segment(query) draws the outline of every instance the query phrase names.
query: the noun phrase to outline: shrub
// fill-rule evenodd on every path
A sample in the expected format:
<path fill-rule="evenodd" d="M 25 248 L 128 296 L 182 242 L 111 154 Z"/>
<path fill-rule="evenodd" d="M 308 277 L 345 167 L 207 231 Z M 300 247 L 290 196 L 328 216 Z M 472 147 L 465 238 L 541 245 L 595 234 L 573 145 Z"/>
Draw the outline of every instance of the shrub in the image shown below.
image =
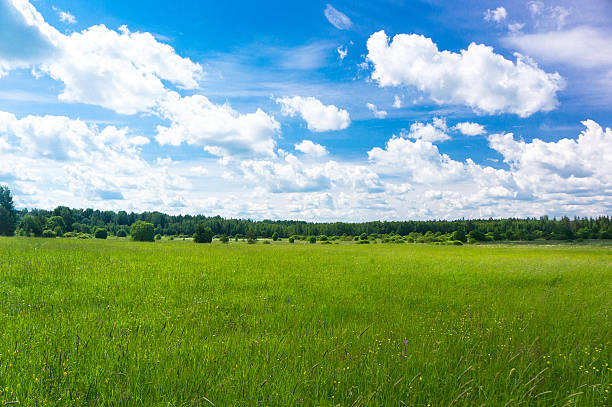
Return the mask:
<path fill-rule="evenodd" d="M 290 236 L 288 240 L 289 243 L 294 243 L 295 239 L 295 238 L 294 236 Z"/>
<path fill-rule="evenodd" d="M 127 237 L 127 234 L 125 230 L 124 229 L 120 229 L 116 234 L 117 237 Z"/>
<path fill-rule="evenodd" d="M 56 233 L 54 231 L 47 229 L 45 229 L 42 233 L 42 237 L 49 238 L 54 238 L 56 237 Z"/>
<path fill-rule="evenodd" d="M 328 241 L 328 237 L 325 235 L 321 235 L 323 236 L 320 236 L 319 240 L 323 242 L 324 241 Z"/>
<path fill-rule="evenodd" d="M 263 243 L 264 244 L 270 244 L 272 243 L 268 240 L 264 240 Z"/>
<path fill-rule="evenodd" d="M 315 236 L 309 236 L 308 239 L 309 243 L 314 244 L 315 244 L 317 240 Z"/>
<path fill-rule="evenodd" d="M 130 229 L 130 235 L 134 241 L 145 241 L 154 242 L 154 225 L 150 223 L 139 220 L 134 223 Z"/>
<path fill-rule="evenodd" d="M 464 243 L 459 240 L 453 240 L 452 243 L 454 245 L 464 245 L 462 244 Z"/>
<path fill-rule="evenodd" d="M 256 244 L 257 240 L 252 238 L 248 238 L 247 241 L 248 244 Z"/>
<path fill-rule="evenodd" d="M 277 231 L 276 233 L 275 231 L 272 235 L 272 239 L 273 241 L 277 241 L 279 238 Z"/>
<path fill-rule="evenodd" d="M 221 235 L 219 239 L 222 243 L 228 243 L 229 241 L 229 237 L 225 235 Z"/>
<path fill-rule="evenodd" d="M 97 239 L 107 239 L 108 234 L 105 228 L 97 228 L 94 233 L 94 237 Z"/>
<path fill-rule="evenodd" d="M 154 238 L 156 240 L 161 240 L 162 237 L 161 234 L 156 234 Z"/>
<path fill-rule="evenodd" d="M 201 222 L 196 225 L 195 230 L 193 237 L 195 243 L 211 243 L 213 238 L 212 230 L 208 227 L 202 222 Z"/>
<path fill-rule="evenodd" d="M 332 242 L 328 240 L 324 240 L 326 241 L 321 241 L 321 244 L 332 244 Z"/>

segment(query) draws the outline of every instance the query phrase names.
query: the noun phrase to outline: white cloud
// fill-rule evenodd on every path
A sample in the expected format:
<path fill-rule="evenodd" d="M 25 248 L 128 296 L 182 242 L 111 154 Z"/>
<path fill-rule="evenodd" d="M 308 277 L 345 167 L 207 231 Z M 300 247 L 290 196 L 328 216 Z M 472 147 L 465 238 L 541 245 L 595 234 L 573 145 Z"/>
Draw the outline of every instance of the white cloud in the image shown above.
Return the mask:
<path fill-rule="evenodd" d="M 561 139 L 555 142 L 547 142 L 537 139 L 527 142 L 514 140 L 513 133 L 489 135 L 488 139 L 491 147 L 503 155 L 504 161 L 510 165 L 513 176 L 520 187 L 538 193 L 593 194 L 612 194 L 612 131 L 608 128 L 604 129 L 597 123 L 591 120 L 587 120 L 582 122 L 586 129 L 579 135 L 578 139 Z"/>
<path fill-rule="evenodd" d="M 481 135 L 486 133 L 484 126 L 480 124 L 471 122 L 460 122 L 453 127 L 464 135 L 473 136 Z"/>
<path fill-rule="evenodd" d="M 344 14 L 336 9 L 331 5 L 327 4 L 324 12 L 325 16 L 330 23 L 337 28 L 341 30 L 348 30 L 352 28 L 353 24 L 351 20 Z"/>
<path fill-rule="evenodd" d="M 328 154 L 328 152 L 325 147 L 319 144 L 315 143 L 310 140 L 303 140 L 299 144 L 295 144 L 295 149 L 304 153 L 305 154 L 310 155 L 316 157 L 320 157 L 324 156 Z"/>
<path fill-rule="evenodd" d="M 395 95 L 394 97 L 394 101 L 392 106 L 397 109 L 401 108 L 403 103 L 403 101 L 399 96 Z"/>
<path fill-rule="evenodd" d="M 378 110 L 376 106 L 375 105 L 371 103 L 367 103 L 366 105 L 368 109 L 372 112 L 375 117 L 381 119 L 385 118 L 387 115 L 387 111 L 382 110 Z"/>
<path fill-rule="evenodd" d="M 306 122 L 308 127 L 311 131 L 320 132 L 335 130 L 341 130 L 347 128 L 350 123 L 350 117 L 348 112 L 333 105 L 325 105 L 320 101 L 313 97 L 305 97 L 296 96 L 290 97 L 277 98 L 276 102 L 281 104 L 283 114 L 293 117 L 298 113 Z"/>
<path fill-rule="evenodd" d="M 338 54 L 341 61 L 347 56 L 348 52 L 347 48 L 343 46 L 338 46 L 337 49 Z"/>
<path fill-rule="evenodd" d="M 595 68 L 600 67 L 612 69 L 612 44 L 610 40 L 612 33 L 586 26 L 582 26 L 564 31 L 556 31 L 508 36 L 502 39 L 504 45 L 517 49 L 526 54 L 548 62 L 558 62 L 583 68 Z"/>
<path fill-rule="evenodd" d="M 409 132 L 402 132 L 402 136 L 404 137 L 432 142 L 436 142 L 449 140 L 451 136 L 447 135 L 448 129 L 445 119 L 434 117 L 431 123 L 425 124 L 421 122 L 416 122 L 411 125 Z"/>
<path fill-rule="evenodd" d="M 58 10 L 58 15 L 61 21 L 68 24 L 75 24 L 77 21 L 76 17 L 70 13 L 65 11 Z"/>
<path fill-rule="evenodd" d="M 426 184 L 437 184 L 454 182 L 465 178 L 466 174 L 463 164 L 453 160 L 447 154 L 440 154 L 438 148 L 429 141 L 418 138 L 413 141 L 403 137 L 394 137 L 387 141 L 384 149 L 376 147 L 367 152 L 370 160 L 376 167 L 379 172 L 401 176 L 411 183 Z"/>
<path fill-rule="evenodd" d="M 519 34 L 521 30 L 525 27 L 525 24 L 523 23 L 510 23 L 512 24 L 508 24 L 508 29 L 510 33 L 514 35 Z"/>
<path fill-rule="evenodd" d="M 545 5 L 542 1 L 531 1 L 529 2 L 528 3 L 528 8 L 532 17 L 532 18 L 536 18 L 537 16 L 541 14 L 544 9 Z"/>
<path fill-rule="evenodd" d="M 122 27 L 120 32 L 109 30 L 105 26 L 99 25 L 69 36 L 59 35 L 58 56 L 41 64 L 41 70 L 48 73 L 51 77 L 64 83 L 66 88 L 59 97 L 61 101 L 86 103 L 104 107 L 125 114 L 133 114 L 151 109 L 167 92 L 162 80 L 166 80 L 186 88 L 197 88 L 197 82 L 202 72 L 200 65 L 177 55 L 171 46 L 158 42 L 150 33 L 131 33 L 126 27 Z"/>
<path fill-rule="evenodd" d="M 183 88 L 196 89 L 203 70 L 200 65 L 178 55 L 171 46 L 158 42 L 151 33 L 132 33 L 124 25 L 117 31 L 111 30 L 102 25 L 93 26 L 83 31 L 65 35 L 46 23 L 41 15 L 28 1 L 20 0 L 12 3 L 11 15 L 17 13 L 15 18 L 9 17 L 9 23 L 17 26 L 9 29 L 21 35 L 25 34 L 34 39 L 33 44 L 42 49 L 35 57 L 27 56 L 28 51 L 22 51 L 23 55 L 10 55 L 4 58 L 0 48 L 0 71 L 33 65 L 56 80 L 63 82 L 65 87 L 58 99 L 68 102 L 80 102 L 104 107 L 123 114 L 132 114 L 150 110 L 168 92 L 162 81 L 167 81 Z"/>
<path fill-rule="evenodd" d="M 530 59 L 516 54 L 517 59 L 515 63 L 494 52 L 491 47 L 473 43 L 459 53 L 444 51 L 440 52 L 432 40 L 420 35 L 397 34 L 391 42 L 383 30 L 371 35 L 367 42 L 368 53 L 367 58 L 375 67 L 371 77 L 382 86 L 413 86 L 426 93 L 437 103 L 465 104 L 476 110 L 489 114 L 507 112 L 527 117 L 538 111 L 549 111 L 555 108 L 557 104 L 556 92 L 563 88 L 564 82 L 558 73 L 550 74 L 543 71 Z"/>
<path fill-rule="evenodd" d="M 484 19 L 487 21 L 494 21 L 499 23 L 507 18 L 507 10 L 503 7 L 501 6 L 493 10 L 489 9 L 486 10 L 484 14 Z"/>
<path fill-rule="evenodd" d="M 251 154 L 263 156 L 274 156 L 275 138 L 280 130 L 280 124 L 271 116 L 259 109 L 255 113 L 241 114 L 232 109 L 229 104 L 215 105 L 207 97 L 200 95 L 181 97 L 177 92 L 169 92 L 166 98 L 160 102 L 158 110 L 161 117 L 170 121 L 170 127 L 158 125 L 156 139 L 161 145 L 170 145 L 177 146 L 183 143 L 202 147 L 211 154 L 222 156 L 244 155 Z"/>

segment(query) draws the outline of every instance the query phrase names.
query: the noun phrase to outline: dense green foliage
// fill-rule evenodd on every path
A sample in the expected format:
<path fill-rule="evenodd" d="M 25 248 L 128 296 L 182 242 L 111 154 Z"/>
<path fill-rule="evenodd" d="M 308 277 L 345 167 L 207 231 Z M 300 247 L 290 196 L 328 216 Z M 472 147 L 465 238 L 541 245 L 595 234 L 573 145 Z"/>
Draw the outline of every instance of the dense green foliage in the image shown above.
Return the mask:
<path fill-rule="evenodd" d="M 516 406 L 610 405 L 612 345 L 611 287 L 612 283 L 612 252 L 609 246 L 449 246 L 381 244 L 361 246 L 350 244 L 312 245 L 302 241 L 254 245 L 235 243 L 198 246 L 178 240 L 163 240 L 155 245 L 121 240 L 87 240 L 0 238 L 0 403 L 19 401 L 20 405 L 215 406 L 375 406 Z"/>
<path fill-rule="evenodd" d="M 138 220 L 154 224 L 154 234 L 190 237 L 194 235 L 196 226 L 201 223 L 212 230 L 213 235 L 239 236 L 251 240 L 262 238 L 272 238 L 276 232 L 278 238 L 317 236 L 325 235 L 330 237 L 355 236 L 377 237 L 382 239 L 387 237 L 402 236 L 408 241 L 423 241 L 430 242 L 454 240 L 465 242 L 469 239 L 479 241 L 524 240 L 528 241 L 537 239 L 556 240 L 595 239 L 612 239 L 612 218 L 605 216 L 595 218 L 551 219 L 547 217 L 522 219 L 490 219 L 445 221 L 441 220 L 421 221 L 379 221 L 360 223 L 312 223 L 300 221 L 256 221 L 240 219 L 224 219 L 218 216 L 214 217 L 183 215 L 172 216 L 157 212 L 131 213 L 59 207 L 52 211 L 40 210 L 23 210 L 18 212 L 19 224 L 18 234 L 40 236 L 49 218 L 59 216 L 64 220 L 65 228 L 62 232 L 76 231 L 82 233 L 92 233 L 96 227 L 106 228 L 111 234 L 116 235 L 129 231 L 130 226 Z"/>
<path fill-rule="evenodd" d="M 10 190 L 6 187 L 0 185 L 0 235 L 7 236 L 12 236 L 15 232 L 17 220 L 17 212 L 15 209 L 12 197 Z"/>
<path fill-rule="evenodd" d="M 213 238 L 213 233 L 210 227 L 206 226 L 205 222 L 200 222 L 196 225 L 195 232 L 193 238 L 195 243 L 211 243 Z"/>
<path fill-rule="evenodd" d="M 130 234 L 133 240 L 137 241 L 150 242 L 154 242 L 154 228 L 153 224 L 139 220 L 131 226 L 130 230 Z"/>
<path fill-rule="evenodd" d="M 94 237 L 98 239 L 107 239 L 108 234 L 105 228 L 97 228 L 94 233 Z"/>

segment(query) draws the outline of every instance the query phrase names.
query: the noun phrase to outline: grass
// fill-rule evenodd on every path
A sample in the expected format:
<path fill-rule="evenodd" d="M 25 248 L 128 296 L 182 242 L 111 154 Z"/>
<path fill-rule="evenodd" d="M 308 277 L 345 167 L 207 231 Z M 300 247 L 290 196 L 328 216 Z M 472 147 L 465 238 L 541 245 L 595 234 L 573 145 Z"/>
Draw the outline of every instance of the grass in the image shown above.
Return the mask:
<path fill-rule="evenodd" d="M 0 404 L 17 401 L 24 405 L 193 406 L 336 406 L 382 405 L 437 406 L 490 405 L 609 406 L 612 389 L 612 249 L 608 247 L 564 246 L 488 246 L 372 245 L 248 244 L 241 243 L 198 245 L 185 241 L 138 243 L 125 240 L 99 241 L 92 240 L 0 238 Z"/>

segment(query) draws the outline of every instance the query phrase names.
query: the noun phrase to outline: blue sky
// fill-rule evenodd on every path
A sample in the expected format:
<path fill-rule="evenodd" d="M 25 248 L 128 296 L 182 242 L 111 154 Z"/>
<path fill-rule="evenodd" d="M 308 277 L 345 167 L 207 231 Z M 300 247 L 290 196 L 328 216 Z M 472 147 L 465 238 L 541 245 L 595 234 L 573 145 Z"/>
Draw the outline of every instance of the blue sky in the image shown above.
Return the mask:
<path fill-rule="evenodd" d="M 329 221 L 336 220 L 411 219 L 561 215 L 593 216 L 610 214 L 612 189 L 612 112 L 609 101 L 612 95 L 612 4 L 606 1 L 466 1 L 459 7 L 444 1 L 231 2 L 95 1 L 0 0 L 0 160 L 0 184 L 9 185 L 19 206 L 51 208 L 57 205 L 240 217 Z"/>

